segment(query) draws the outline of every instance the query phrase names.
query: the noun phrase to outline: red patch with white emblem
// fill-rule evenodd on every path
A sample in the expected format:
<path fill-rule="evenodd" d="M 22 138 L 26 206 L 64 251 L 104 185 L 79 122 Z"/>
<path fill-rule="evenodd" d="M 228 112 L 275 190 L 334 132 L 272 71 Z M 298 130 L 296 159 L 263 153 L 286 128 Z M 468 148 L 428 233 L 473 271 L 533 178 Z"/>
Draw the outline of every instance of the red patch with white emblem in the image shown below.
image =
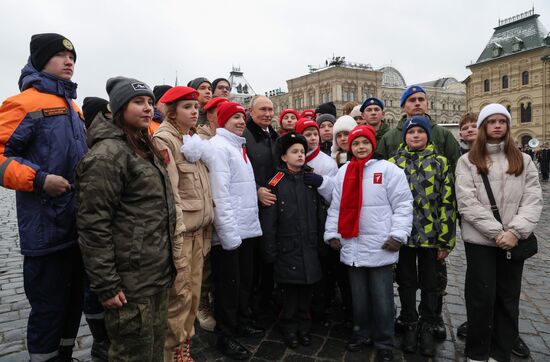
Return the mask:
<path fill-rule="evenodd" d="M 381 173 L 374 173 L 373 176 L 373 184 L 382 184 L 382 179 L 383 174 Z"/>

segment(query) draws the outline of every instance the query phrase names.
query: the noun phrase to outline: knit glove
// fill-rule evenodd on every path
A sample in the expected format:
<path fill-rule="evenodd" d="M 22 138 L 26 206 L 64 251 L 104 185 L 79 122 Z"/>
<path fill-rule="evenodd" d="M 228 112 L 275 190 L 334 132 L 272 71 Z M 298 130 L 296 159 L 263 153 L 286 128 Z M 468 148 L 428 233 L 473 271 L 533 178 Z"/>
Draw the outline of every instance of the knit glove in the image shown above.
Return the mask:
<path fill-rule="evenodd" d="M 203 141 L 198 134 L 194 134 L 193 136 L 185 135 L 182 138 L 183 144 L 180 150 L 187 160 L 192 163 L 199 161 L 206 150 L 207 146 L 207 141 Z"/>
<path fill-rule="evenodd" d="M 316 188 L 320 187 L 323 181 L 323 177 L 315 173 L 311 172 L 304 174 L 303 178 L 306 185 L 311 186 Z"/>

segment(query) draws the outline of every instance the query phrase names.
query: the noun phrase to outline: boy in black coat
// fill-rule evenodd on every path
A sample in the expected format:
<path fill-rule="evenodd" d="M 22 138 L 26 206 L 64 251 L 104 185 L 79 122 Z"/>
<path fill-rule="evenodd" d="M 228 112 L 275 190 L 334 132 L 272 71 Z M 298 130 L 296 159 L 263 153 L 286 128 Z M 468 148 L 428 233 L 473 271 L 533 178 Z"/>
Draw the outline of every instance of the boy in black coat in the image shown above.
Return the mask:
<path fill-rule="evenodd" d="M 276 175 L 268 183 L 270 189 L 277 197 L 276 204 L 263 209 L 260 219 L 265 240 L 264 249 L 266 261 L 274 263 L 274 279 L 282 290 L 283 304 L 279 319 L 279 324 L 286 343 L 291 348 L 295 348 L 298 344 L 307 345 L 312 344 L 309 332 L 311 325 L 309 312 L 311 299 L 311 286 L 320 280 L 322 275 L 318 254 L 319 236 L 319 215 L 318 210 L 320 199 L 314 185 L 318 184 L 315 179 L 319 176 L 311 172 L 310 168 L 305 165 L 305 157 L 307 150 L 307 141 L 303 136 L 290 133 L 280 138 L 280 154 L 281 164 Z"/>

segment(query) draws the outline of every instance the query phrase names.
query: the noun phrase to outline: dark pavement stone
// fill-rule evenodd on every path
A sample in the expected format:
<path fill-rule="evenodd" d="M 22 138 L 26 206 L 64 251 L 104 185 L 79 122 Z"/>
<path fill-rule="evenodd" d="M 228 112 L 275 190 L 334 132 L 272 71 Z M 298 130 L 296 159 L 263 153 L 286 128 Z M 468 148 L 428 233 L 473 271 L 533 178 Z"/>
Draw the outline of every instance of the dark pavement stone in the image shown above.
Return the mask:
<path fill-rule="evenodd" d="M 342 360 L 343 356 L 346 351 L 344 342 L 339 340 L 329 338 L 326 341 L 321 350 L 317 356 L 322 359 L 338 360 Z"/>
<path fill-rule="evenodd" d="M 255 357 L 260 358 L 271 361 L 276 361 L 280 360 L 283 356 L 286 350 L 286 345 L 282 343 L 269 341 L 263 341 L 259 346 L 257 350 L 254 355 Z"/>

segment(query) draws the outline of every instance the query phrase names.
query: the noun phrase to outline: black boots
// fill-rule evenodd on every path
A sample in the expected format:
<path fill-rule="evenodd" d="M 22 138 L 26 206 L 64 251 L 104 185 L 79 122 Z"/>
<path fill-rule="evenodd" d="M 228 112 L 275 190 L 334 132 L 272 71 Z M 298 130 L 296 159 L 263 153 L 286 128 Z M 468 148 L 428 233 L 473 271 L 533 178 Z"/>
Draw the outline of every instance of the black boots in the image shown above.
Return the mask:
<path fill-rule="evenodd" d="M 110 346 L 110 342 L 106 331 L 104 319 L 86 319 L 90 330 L 93 337 L 93 342 L 91 350 L 91 356 L 95 358 L 97 361 L 106 362 L 108 361 L 108 351 Z"/>
<path fill-rule="evenodd" d="M 240 344 L 236 339 L 228 337 L 223 337 L 219 336 L 217 343 L 217 346 L 221 353 L 233 359 L 238 360 L 244 360 L 248 359 L 251 355 L 250 351 Z"/>
<path fill-rule="evenodd" d="M 403 329 L 402 346 L 402 350 L 407 353 L 412 353 L 416 352 L 418 331 L 417 333 L 417 323 L 403 323 Z"/>
<path fill-rule="evenodd" d="M 429 357 L 435 356 L 436 352 L 436 348 L 434 336 L 434 326 L 430 324 L 426 323 L 421 323 L 420 331 L 419 336 L 419 350 L 422 355 Z"/>

